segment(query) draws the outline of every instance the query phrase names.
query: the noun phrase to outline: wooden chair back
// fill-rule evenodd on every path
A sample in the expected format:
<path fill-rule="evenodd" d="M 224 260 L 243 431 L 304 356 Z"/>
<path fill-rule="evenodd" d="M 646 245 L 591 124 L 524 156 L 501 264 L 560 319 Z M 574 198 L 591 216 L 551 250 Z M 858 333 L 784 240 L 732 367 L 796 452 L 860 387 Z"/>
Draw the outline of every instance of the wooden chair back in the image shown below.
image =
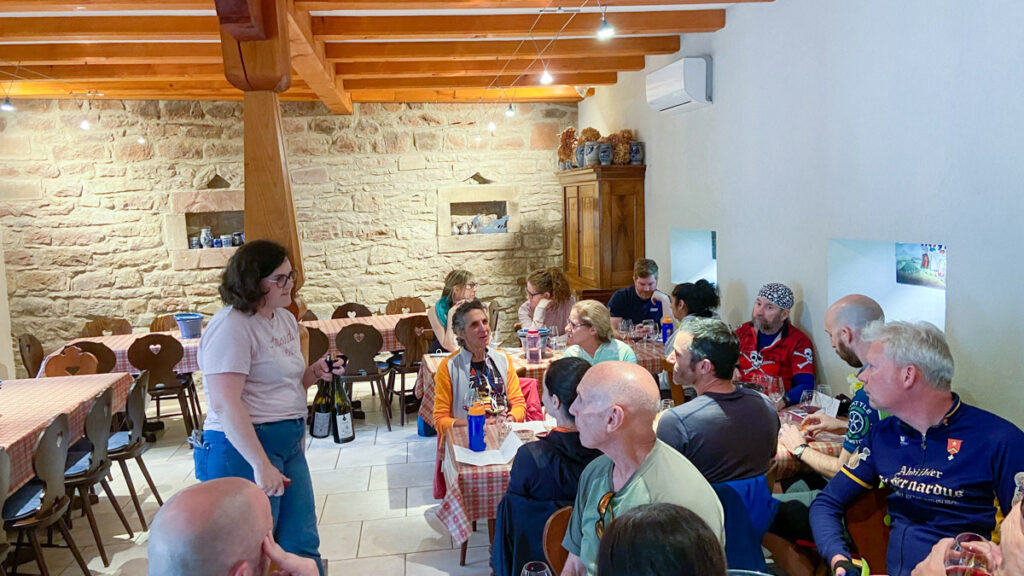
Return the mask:
<path fill-rule="evenodd" d="M 599 290 L 583 290 L 580 292 L 580 296 L 576 301 L 588 299 L 591 300 L 596 300 L 607 306 L 611 297 L 617 289 L 601 289 Z"/>
<path fill-rule="evenodd" d="M 178 330 L 178 325 L 172 313 L 154 318 L 150 325 L 150 332 L 165 332 Z"/>
<path fill-rule="evenodd" d="M 81 350 L 96 357 L 97 363 L 96 373 L 104 374 L 109 373 L 113 370 L 117 363 L 116 354 L 108 347 L 102 343 L 89 341 L 80 341 L 68 346 L 73 346 Z"/>
<path fill-rule="evenodd" d="M 116 318 L 98 317 L 86 323 L 83 327 L 81 334 L 82 337 L 95 337 L 111 335 L 131 334 L 133 330 L 131 325 L 126 319 Z"/>
<path fill-rule="evenodd" d="M 430 323 L 427 317 L 423 316 L 412 316 L 400 319 L 396 326 L 395 331 L 396 339 L 402 344 L 404 351 L 402 358 L 402 369 L 409 369 L 420 364 L 423 356 L 428 352 L 429 346 L 433 338 L 433 333 L 430 327 Z"/>
<path fill-rule="evenodd" d="M 129 433 L 129 447 L 143 441 L 143 429 L 146 419 L 146 395 L 148 391 L 150 373 L 144 369 L 136 378 L 130 389 L 126 403 L 126 410 L 130 424 Z"/>
<path fill-rule="evenodd" d="M 887 564 L 887 546 L 891 529 L 885 524 L 885 517 L 887 513 L 887 498 L 890 493 L 890 489 L 876 488 L 861 495 L 850 505 L 846 512 L 846 526 L 861 557 L 867 560 L 869 567 L 876 571 L 882 571 Z"/>
<path fill-rule="evenodd" d="M 301 318 L 301 321 L 317 321 L 318 319 L 317 315 L 312 311 L 307 309 Z"/>
<path fill-rule="evenodd" d="M 566 532 L 573 508 L 572 506 L 566 506 L 556 511 L 547 519 L 543 530 L 542 541 L 545 557 L 554 574 L 561 574 L 568 557 L 568 551 L 561 546 Z"/>
<path fill-rule="evenodd" d="M 345 372 L 346 376 L 376 375 L 378 371 L 374 356 L 379 353 L 383 344 L 383 338 L 379 331 L 371 325 L 357 323 L 346 326 L 337 334 L 335 342 L 338 351 L 348 357 L 348 362 Z"/>
<path fill-rule="evenodd" d="M 44 430 L 37 443 L 33 456 L 33 466 L 35 474 L 43 483 L 43 497 L 38 517 L 47 516 L 57 504 L 60 497 L 65 496 L 64 475 L 68 449 L 70 443 L 69 426 L 69 419 L 67 414 L 60 414 L 53 419 Z"/>
<path fill-rule="evenodd" d="M 35 378 L 38 374 L 44 358 L 45 357 L 41 343 L 34 335 L 25 333 L 18 336 L 19 350 L 23 364 L 28 373 L 28 378 Z"/>
<path fill-rule="evenodd" d="M 176 388 L 182 385 L 173 369 L 181 360 L 184 354 L 183 347 L 178 340 L 168 334 L 151 333 L 135 340 L 128 350 L 128 359 L 131 364 L 140 370 L 149 370 L 150 388 Z"/>
<path fill-rule="evenodd" d="M 372 316 L 372 312 L 364 305 L 356 303 L 345 303 L 335 309 L 332 315 L 332 319 L 346 318 L 365 317 Z"/>
<path fill-rule="evenodd" d="M 46 377 L 69 376 L 91 374 L 97 374 L 98 362 L 94 355 L 84 352 L 76 346 L 69 345 L 59 354 L 53 356 L 46 362 L 45 373 Z"/>
<path fill-rule="evenodd" d="M 489 324 L 492 336 L 492 340 L 495 340 L 498 333 L 499 310 L 496 302 L 492 301 L 487 303 L 487 309 Z"/>
<path fill-rule="evenodd" d="M 426 313 L 426 304 L 418 297 L 399 297 L 388 302 L 385 309 L 385 314 Z"/>
<path fill-rule="evenodd" d="M 307 326 L 308 336 L 308 364 L 311 365 L 326 354 L 329 349 L 329 338 L 324 332 L 317 328 Z"/>
<path fill-rule="evenodd" d="M 92 445 L 90 463 L 87 474 L 93 474 L 106 464 L 108 455 L 107 448 L 113 415 L 113 388 L 107 388 L 96 397 L 86 417 L 85 430 L 85 435 Z"/>

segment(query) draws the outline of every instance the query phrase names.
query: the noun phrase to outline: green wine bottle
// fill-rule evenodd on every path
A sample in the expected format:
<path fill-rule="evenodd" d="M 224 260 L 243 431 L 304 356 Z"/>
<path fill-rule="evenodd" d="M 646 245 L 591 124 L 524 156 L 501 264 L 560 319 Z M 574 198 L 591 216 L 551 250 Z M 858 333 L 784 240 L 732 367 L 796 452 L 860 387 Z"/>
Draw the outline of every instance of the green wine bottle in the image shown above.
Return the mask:
<path fill-rule="evenodd" d="M 313 409 L 310 421 L 310 437 L 321 439 L 326 438 L 330 435 L 330 431 L 332 423 L 332 399 L 330 391 L 331 384 L 322 377 L 318 382 L 318 388 L 313 403 Z"/>
<path fill-rule="evenodd" d="M 336 443 L 345 443 L 353 441 L 355 437 L 352 413 L 352 405 L 345 391 L 344 385 L 340 376 L 334 374 L 332 384 L 334 398 L 332 416 L 333 414 L 333 438 Z"/>

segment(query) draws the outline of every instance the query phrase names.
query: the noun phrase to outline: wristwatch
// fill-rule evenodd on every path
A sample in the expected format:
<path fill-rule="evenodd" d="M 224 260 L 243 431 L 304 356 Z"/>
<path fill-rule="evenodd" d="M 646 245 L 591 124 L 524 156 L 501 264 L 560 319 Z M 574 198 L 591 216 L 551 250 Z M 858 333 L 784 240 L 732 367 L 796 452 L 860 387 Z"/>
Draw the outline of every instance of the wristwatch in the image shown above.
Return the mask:
<path fill-rule="evenodd" d="M 792 454 L 799 460 L 802 454 L 808 446 L 808 443 L 803 443 L 792 450 Z"/>

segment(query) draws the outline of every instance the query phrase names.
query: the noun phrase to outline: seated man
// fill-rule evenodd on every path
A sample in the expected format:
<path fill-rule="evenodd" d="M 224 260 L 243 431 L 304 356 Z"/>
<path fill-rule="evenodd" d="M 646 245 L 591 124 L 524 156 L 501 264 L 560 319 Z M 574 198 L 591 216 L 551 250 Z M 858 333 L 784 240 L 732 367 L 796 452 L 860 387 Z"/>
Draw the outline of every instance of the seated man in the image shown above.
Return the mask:
<path fill-rule="evenodd" d="M 656 437 L 686 456 L 710 484 L 763 476 L 768 471 L 777 448 L 779 427 L 778 414 L 768 397 L 753 390 L 737 386 L 730 379 L 739 354 L 738 341 L 726 323 L 716 319 L 694 318 L 680 327 L 668 360 L 674 364 L 673 379 L 678 386 L 694 386 L 699 397 L 664 412 L 659 423 Z"/>
<path fill-rule="evenodd" d="M 990 534 L 995 528 L 997 511 L 1008 514 L 1015 491 L 1014 477 L 1024 469 L 1024 432 L 1011 423 L 989 412 L 964 404 L 950 389 L 955 364 L 943 333 L 929 322 L 872 324 L 863 333 L 864 340 L 870 343 L 861 377 L 872 408 L 888 412 L 892 416 L 878 422 L 847 463 L 811 505 L 810 520 L 817 547 L 837 575 L 851 573 L 850 553 L 843 537 L 843 513 L 860 494 L 882 483 L 893 491 L 888 499 L 888 513 L 892 520 L 887 559 L 890 576 L 906 576 L 926 555 L 937 540 L 964 532 Z"/>
<path fill-rule="evenodd" d="M 740 344 L 739 381 L 752 381 L 755 376 L 781 377 L 788 404 L 799 403 L 802 392 L 814 389 L 815 373 L 812 344 L 807 335 L 789 322 L 790 311 L 794 304 L 794 295 L 790 288 L 780 283 L 768 283 L 761 287 L 755 300 L 751 321 L 743 324 L 736 331 Z"/>
<path fill-rule="evenodd" d="M 652 424 L 659 408 L 659 393 L 652 375 L 639 365 L 623 362 L 611 361 L 595 365 L 585 375 L 577 391 L 577 397 L 570 409 L 580 434 L 580 441 L 583 446 L 600 450 L 604 454 L 590 463 L 582 474 L 563 546 L 570 553 L 562 576 L 595 575 L 599 542 L 606 526 L 613 518 L 634 507 L 655 502 L 668 502 L 688 508 L 707 523 L 720 542 L 724 541 L 724 523 L 722 507 L 714 491 L 696 468 L 683 456 L 656 438 Z"/>
<path fill-rule="evenodd" d="M 630 320 L 635 325 L 641 324 L 644 320 L 650 319 L 660 326 L 662 318 L 670 313 L 671 307 L 669 296 L 657 289 L 658 275 L 658 267 L 655 261 L 641 258 L 634 263 L 633 286 L 620 289 L 613 294 L 608 303 L 613 328 L 617 331 L 622 320 Z"/>
<path fill-rule="evenodd" d="M 273 523 L 269 499 L 253 482 L 240 478 L 221 478 L 188 487 L 174 495 L 158 510 L 150 530 L 148 544 L 148 576 L 261 576 L 268 573 L 272 561 L 277 567 L 272 576 L 318 576 L 318 567 L 314 560 L 293 555 L 283 551 L 274 541 L 272 535 Z"/>

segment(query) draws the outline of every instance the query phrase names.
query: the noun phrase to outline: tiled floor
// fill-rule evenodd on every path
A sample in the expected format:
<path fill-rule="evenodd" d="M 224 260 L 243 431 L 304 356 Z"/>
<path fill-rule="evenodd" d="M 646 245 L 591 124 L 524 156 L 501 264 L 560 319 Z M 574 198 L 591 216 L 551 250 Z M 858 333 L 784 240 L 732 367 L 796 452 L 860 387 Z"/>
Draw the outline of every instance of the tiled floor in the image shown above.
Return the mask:
<path fill-rule="evenodd" d="M 327 558 L 331 575 L 368 573 L 381 576 L 490 575 L 485 522 L 470 541 L 466 567 L 459 567 L 459 549 L 431 511 L 439 503 L 431 497 L 436 439 L 418 437 L 414 418 L 401 428 L 395 420 L 392 433 L 384 426 L 378 400 L 370 395 L 368 386 L 357 386 L 355 396 L 362 399 L 368 419 L 357 424 L 355 442 L 339 446 L 328 440 L 311 440 L 307 453 L 317 500 L 322 557 Z M 140 526 L 121 474 L 115 467 L 112 487 L 136 534 L 130 540 L 104 495 L 94 508 L 112 566 L 104 569 L 86 520 L 75 518 L 72 534 L 94 574 L 145 575 L 147 571 L 146 546 L 148 534 L 138 532 Z M 180 420 L 170 420 L 144 459 L 164 500 L 195 481 L 191 455 Z M 67 549 L 48 548 L 44 551 L 51 574 L 76 575 L 81 573 Z M 142 492 L 144 513 L 150 522 L 158 507 L 147 486 Z M 133 462 L 130 469 L 137 488 L 146 484 Z M 37 572 L 34 564 L 22 565 L 22 572 Z"/>

